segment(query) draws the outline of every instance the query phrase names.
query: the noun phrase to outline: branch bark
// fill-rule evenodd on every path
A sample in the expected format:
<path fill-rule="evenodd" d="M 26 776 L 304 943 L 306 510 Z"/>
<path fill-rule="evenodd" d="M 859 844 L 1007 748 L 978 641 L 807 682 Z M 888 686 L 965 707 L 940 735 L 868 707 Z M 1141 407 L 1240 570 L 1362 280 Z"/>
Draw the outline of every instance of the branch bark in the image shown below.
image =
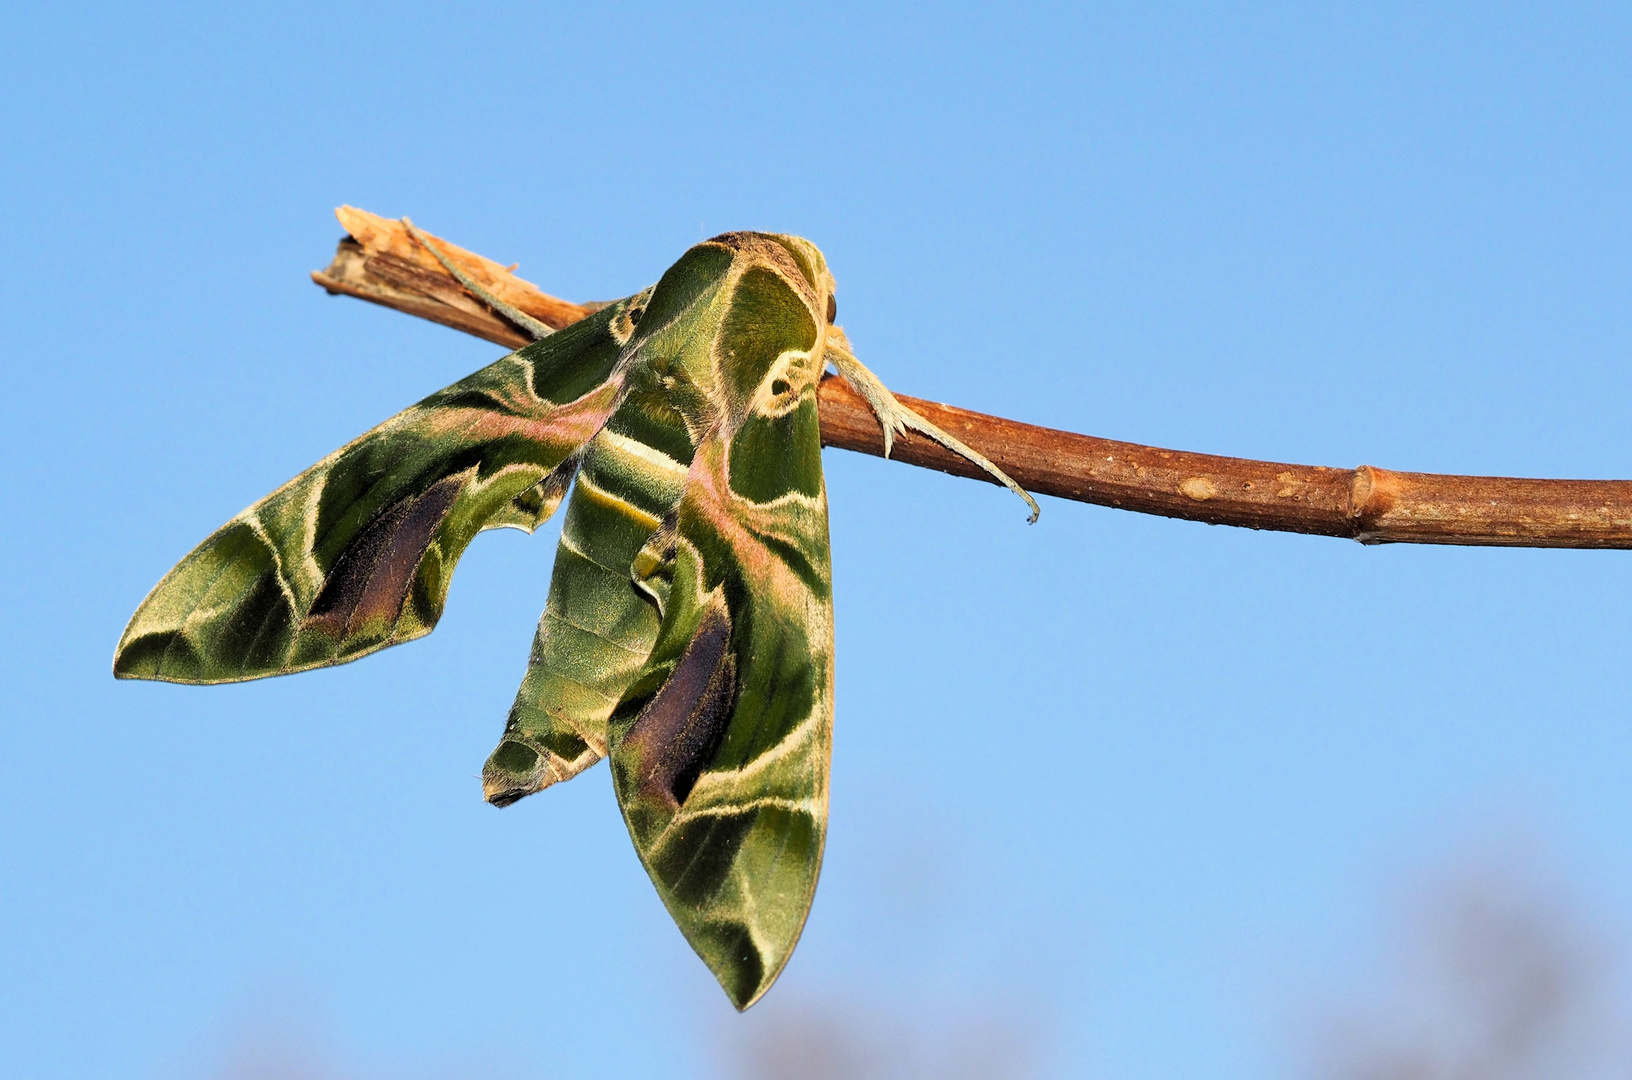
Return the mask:
<path fill-rule="evenodd" d="M 1369 466 L 1347 469 L 1279 463 L 1169 450 L 1044 428 L 901 395 L 901 402 L 982 452 L 1032 493 L 1206 523 L 1351 538 L 1367 544 L 1390 542 L 1580 548 L 1632 548 L 1632 481 L 1552 480 L 1398 472 Z M 347 233 L 328 268 L 311 276 L 323 288 L 413 314 L 514 349 L 529 340 L 468 293 L 394 221 L 346 206 L 336 212 Z M 594 312 L 601 304 L 576 304 L 550 296 L 498 263 L 448 244 L 449 257 L 498 297 L 558 329 Z M 840 379 L 829 374 L 818 389 L 823 444 L 882 456 L 882 432 L 868 405 Z M 974 479 L 991 480 L 964 459 L 910 432 L 896 440 L 892 459 Z"/>

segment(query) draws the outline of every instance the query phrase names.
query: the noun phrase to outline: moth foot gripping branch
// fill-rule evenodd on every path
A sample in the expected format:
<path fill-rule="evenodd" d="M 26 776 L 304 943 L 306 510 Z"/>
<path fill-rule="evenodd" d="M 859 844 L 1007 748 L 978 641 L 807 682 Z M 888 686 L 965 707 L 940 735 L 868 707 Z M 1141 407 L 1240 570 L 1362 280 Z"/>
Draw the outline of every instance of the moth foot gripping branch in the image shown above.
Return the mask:
<path fill-rule="evenodd" d="M 987 458 L 901 404 L 874 374 L 834 339 L 839 335 L 831 330 L 825 356 L 839 373 L 864 399 L 876 415 L 883 430 L 884 457 L 888 458 L 896 435 L 909 429 L 917 431 L 972 462 L 1021 497 L 1032 510 L 1028 522 L 1035 523 L 1040 515 L 1040 507 L 1030 494 Z"/>

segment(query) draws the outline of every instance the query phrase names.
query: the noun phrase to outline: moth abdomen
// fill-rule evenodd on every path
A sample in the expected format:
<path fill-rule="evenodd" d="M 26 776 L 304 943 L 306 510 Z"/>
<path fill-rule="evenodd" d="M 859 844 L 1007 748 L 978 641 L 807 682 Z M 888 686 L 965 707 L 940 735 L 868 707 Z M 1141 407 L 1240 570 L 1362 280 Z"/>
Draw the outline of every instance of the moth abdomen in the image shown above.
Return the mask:
<path fill-rule="evenodd" d="M 567 731 L 554 731 L 534 738 L 520 733 L 517 711 L 513 708 L 505 736 L 484 765 L 482 780 L 485 800 L 495 807 L 507 807 L 553 782 L 570 777 L 554 763 L 578 761 L 592 749 L 587 742 Z"/>
<path fill-rule="evenodd" d="M 587 448 L 565 516 L 547 600 L 525 678 L 507 724 L 505 738 L 483 768 L 483 788 L 488 801 L 503 805 L 577 774 L 605 754 L 608 717 L 646 661 L 658 634 L 662 601 L 669 588 L 668 553 L 648 549 L 679 498 L 694 449 L 682 418 L 637 370 L 624 401 Z"/>

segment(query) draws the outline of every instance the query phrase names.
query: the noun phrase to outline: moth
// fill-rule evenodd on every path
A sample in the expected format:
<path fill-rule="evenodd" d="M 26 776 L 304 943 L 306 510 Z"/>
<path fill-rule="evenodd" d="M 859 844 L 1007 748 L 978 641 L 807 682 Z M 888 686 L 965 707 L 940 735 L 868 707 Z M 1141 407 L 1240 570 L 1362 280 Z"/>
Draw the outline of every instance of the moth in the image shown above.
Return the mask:
<path fill-rule="evenodd" d="M 655 284 L 557 332 L 486 293 L 404 218 L 408 232 L 475 296 L 536 340 L 387 420 L 238 514 L 186 556 L 144 599 L 124 631 L 113 662 L 116 677 L 213 685 L 339 664 L 430 633 L 442 613 L 456 561 L 479 530 L 507 526 L 533 531 L 568 499 L 547 598 L 521 686 L 481 778 L 486 800 L 502 808 L 609 758 L 615 795 L 638 854 L 669 913 L 739 1010 L 759 1000 L 788 961 L 811 907 L 826 834 L 834 665 L 827 503 L 820 458 L 816 384 L 830 364 L 868 400 L 882 425 L 887 452 L 896 434 L 914 428 L 977 463 L 1037 509 L 1036 502 L 991 462 L 905 408 L 854 356 L 835 320 L 834 280 L 819 249 L 797 236 L 727 232 L 690 248 Z"/>

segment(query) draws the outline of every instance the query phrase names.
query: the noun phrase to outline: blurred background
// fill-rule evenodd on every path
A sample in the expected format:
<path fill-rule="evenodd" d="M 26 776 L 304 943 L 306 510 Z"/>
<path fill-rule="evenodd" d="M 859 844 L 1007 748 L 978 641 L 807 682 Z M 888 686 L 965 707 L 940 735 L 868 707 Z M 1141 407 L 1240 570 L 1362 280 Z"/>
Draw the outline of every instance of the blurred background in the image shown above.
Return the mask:
<path fill-rule="evenodd" d="M 1631 558 L 1625 553 L 1388 547 L 1208 527 L 1047 500 L 1037 525 L 1000 489 L 839 451 L 827 452 L 839 652 L 832 816 L 823 882 L 799 952 L 764 1003 L 738 1017 L 672 926 L 637 862 L 601 768 L 500 813 L 482 803 L 475 775 L 501 729 L 547 588 L 554 532 L 488 534 L 466 554 L 436 635 L 340 669 L 218 689 L 114 682 L 110 654 L 127 617 L 161 574 L 219 523 L 341 443 L 497 355 L 493 346 L 311 286 L 340 236 L 334 205 L 403 215 L 569 299 L 607 299 L 643 288 L 694 241 L 730 228 L 799 232 L 821 245 L 839 281 L 839 316 L 861 358 L 897 390 L 1052 426 L 1170 447 L 1316 464 L 1538 476 L 1631 477 L 1632 14 L 1618 5 L 1070 5 L 1037 7 L 390 5 L 107 5 L 16 5 L 0 15 L 0 305 L 8 389 L 0 400 L 0 498 L 0 1060 L 9 1076 L 239 1080 L 515 1077 L 1444 1080 L 1632 1075 Z"/>

